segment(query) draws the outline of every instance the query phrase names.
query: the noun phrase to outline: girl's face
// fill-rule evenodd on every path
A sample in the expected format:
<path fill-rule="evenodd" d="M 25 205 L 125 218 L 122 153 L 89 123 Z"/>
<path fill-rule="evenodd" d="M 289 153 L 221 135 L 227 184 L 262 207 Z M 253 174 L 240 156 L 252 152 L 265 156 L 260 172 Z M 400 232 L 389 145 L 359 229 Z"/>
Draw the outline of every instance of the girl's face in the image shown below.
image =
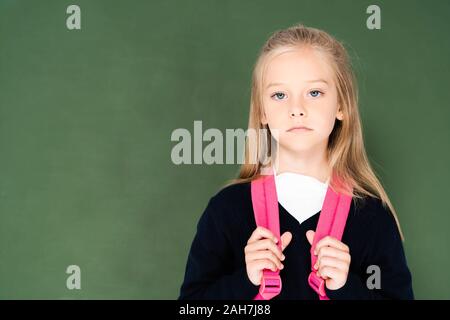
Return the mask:
<path fill-rule="evenodd" d="M 279 144 L 279 148 L 295 152 L 306 151 L 319 146 L 326 147 L 336 119 L 342 120 L 343 115 L 338 105 L 337 92 L 332 69 L 324 56 L 312 48 L 306 47 L 299 49 L 294 49 L 277 55 L 268 62 L 262 90 L 264 111 L 261 122 L 268 125 L 275 139 Z M 303 126 L 311 130 L 290 130 L 291 128 Z M 278 130 L 274 134 L 274 128 Z"/>

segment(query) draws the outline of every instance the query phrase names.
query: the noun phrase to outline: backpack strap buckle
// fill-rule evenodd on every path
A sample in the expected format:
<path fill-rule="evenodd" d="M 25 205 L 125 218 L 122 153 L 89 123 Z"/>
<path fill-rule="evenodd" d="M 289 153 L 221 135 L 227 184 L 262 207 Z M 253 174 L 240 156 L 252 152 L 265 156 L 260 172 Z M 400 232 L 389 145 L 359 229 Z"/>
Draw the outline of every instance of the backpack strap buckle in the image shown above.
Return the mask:
<path fill-rule="evenodd" d="M 321 299 L 326 298 L 325 286 L 325 282 L 322 278 L 317 276 L 316 272 L 311 272 L 308 278 L 308 282 L 312 289 L 318 294 Z"/>
<path fill-rule="evenodd" d="M 260 287 L 259 294 L 267 300 L 271 299 L 276 296 L 281 292 L 282 284 L 280 276 L 277 272 L 273 272 L 268 270 L 263 270 L 263 274 Z"/>

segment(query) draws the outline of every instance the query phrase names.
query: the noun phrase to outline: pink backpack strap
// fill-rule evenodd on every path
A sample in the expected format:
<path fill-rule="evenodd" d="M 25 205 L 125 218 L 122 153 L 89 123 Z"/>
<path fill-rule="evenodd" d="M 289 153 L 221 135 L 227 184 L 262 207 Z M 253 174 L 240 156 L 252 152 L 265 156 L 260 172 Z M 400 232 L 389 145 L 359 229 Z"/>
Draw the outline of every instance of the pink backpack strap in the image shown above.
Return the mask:
<path fill-rule="evenodd" d="M 253 209 L 257 226 L 261 226 L 268 229 L 277 237 L 278 241 L 277 245 L 281 248 L 278 203 L 274 175 L 270 174 L 271 175 L 265 175 L 251 182 L 251 192 Z M 281 291 L 282 284 L 278 269 L 274 272 L 268 269 L 264 269 L 261 281 L 259 292 L 255 297 L 254 300 L 269 300 L 278 295 Z"/>
<path fill-rule="evenodd" d="M 314 249 L 319 241 L 328 235 L 341 241 L 344 230 L 350 207 L 353 196 L 335 193 L 329 185 L 327 191 L 322 209 L 320 215 L 310 253 L 311 253 L 311 272 L 308 278 L 309 285 L 318 293 L 320 300 L 330 300 L 326 295 L 325 288 L 325 282 L 322 278 L 317 276 L 316 272 L 313 268 L 317 260 L 317 256 L 314 255 Z"/>

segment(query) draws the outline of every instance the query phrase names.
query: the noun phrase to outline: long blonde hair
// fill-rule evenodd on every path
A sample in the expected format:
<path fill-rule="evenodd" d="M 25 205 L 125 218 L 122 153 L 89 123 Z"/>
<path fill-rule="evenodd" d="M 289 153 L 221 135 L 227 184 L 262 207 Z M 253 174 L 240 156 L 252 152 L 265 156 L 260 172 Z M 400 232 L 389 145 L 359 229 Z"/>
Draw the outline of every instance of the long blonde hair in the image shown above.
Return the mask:
<path fill-rule="evenodd" d="M 404 240 L 396 212 L 388 196 L 379 180 L 372 169 L 365 151 L 361 124 L 358 107 L 358 100 L 357 83 L 347 51 L 341 43 L 324 31 L 299 24 L 288 28 L 274 32 L 266 42 L 262 48 L 253 70 L 249 119 L 248 128 L 256 132 L 257 142 L 253 144 L 246 140 L 245 145 L 244 162 L 241 166 L 238 178 L 228 181 L 225 186 L 233 184 L 249 182 L 260 177 L 262 166 L 259 161 L 250 161 L 255 154 L 260 159 L 263 152 L 268 152 L 270 160 L 272 151 L 269 144 L 269 150 L 262 151 L 260 139 L 273 142 L 273 138 L 267 125 L 261 124 L 261 117 L 263 113 L 262 90 L 264 72 L 270 58 L 281 52 L 294 48 L 307 46 L 317 50 L 328 57 L 334 72 L 339 104 L 344 116 L 342 121 L 336 120 L 328 141 L 327 156 L 332 171 L 332 175 L 329 183 L 330 187 L 339 192 L 346 192 L 336 181 L 344 181 L 353 188 L 352 196 L 355 200 L 362 199 L 368 196 L 380 199 L 384 208 L 388 207 L 395 219 L 402 239 Z"/>

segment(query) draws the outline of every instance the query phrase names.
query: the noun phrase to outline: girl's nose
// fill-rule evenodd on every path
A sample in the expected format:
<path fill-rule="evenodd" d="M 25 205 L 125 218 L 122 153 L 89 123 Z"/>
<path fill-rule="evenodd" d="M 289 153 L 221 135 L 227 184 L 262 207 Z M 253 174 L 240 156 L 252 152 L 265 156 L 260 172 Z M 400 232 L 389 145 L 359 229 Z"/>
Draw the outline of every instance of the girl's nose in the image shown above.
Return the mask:
<path fill-rule="evenodd" d="M 290 112 L 292 113 L 290 114 L 292 117 L 296 117 L 298 114 L 298 116 L 302 116 L 305 114 L 302 112 L 296 112 L 298 113 L 294 112 Z"/>
<path fill-rule="evenodd" d="M 301 107 L 295 106 L 290 109 L 289 113 L 291 117 L 304 116 L 305 114 L 305 110 Z"/>

